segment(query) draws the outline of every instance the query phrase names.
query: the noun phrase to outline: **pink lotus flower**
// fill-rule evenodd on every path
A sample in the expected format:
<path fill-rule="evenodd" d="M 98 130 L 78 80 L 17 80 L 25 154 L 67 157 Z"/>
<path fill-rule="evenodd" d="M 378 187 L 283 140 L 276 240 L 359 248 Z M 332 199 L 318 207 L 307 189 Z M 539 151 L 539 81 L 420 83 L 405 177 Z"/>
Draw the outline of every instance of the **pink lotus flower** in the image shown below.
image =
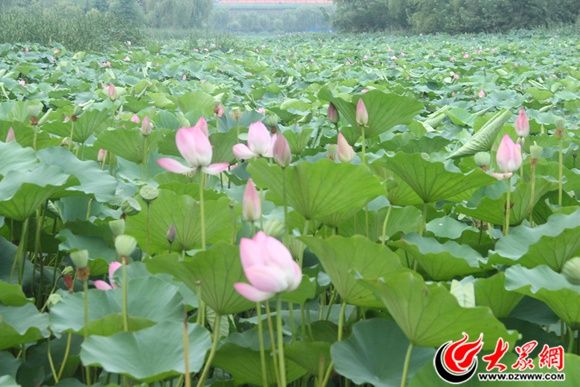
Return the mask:
<path fill-rule="evenodd" d="M 6 138 L 5 139 L 5 143 L 8 143 L 16 140 L 14 129 L 11 127 L 10 127 L 7 132 Z"/>
<path fill-rule="evenodd" d="M 266 113 L 266 109 L 263 107 L 261 107 L 257 109 L 257 112 L 262 115 L 265 115 Z"/>
<path fill-rule="evenodd" d="M 142 121 L 141 128 L 141 133 L 145 136 L 147 136 L 151 134 L 153 128 L 153 124 L 148 116 L 145 116 Z"/>
<path fill-rule="evenodd" d="M 274 136 L 275 138 L 273 148 L 273 156 L 275 160 L 279 165 L 283 167 L 287 167 L 291 163 L 292 159 L 291 149 L 287 140 L 282 133 L 278 133 Z"/>
<path fill-rule="evenodd" d="M 140 123 L 140 119 L 138 115 L 137 114 L 133 114 L 133 116 L 131 118 L 131 122 L 136 123 L 134 124 L 138 124 Z"/>
<path fill-rule="evenodd" d="M 248 133 L 248 145 L 242 144 L 237 144 L 233 146 L 233 153 L 235 157 L 241 160 L 248 160 L 259 156 L 268 157 L 272 157 L 274 140 L 270 133 L 264 124 L 258 121 L 250 125 Z"/>
<path fill-rule="evenodd" d="M 217 175 L 228 168 L 228 163 L 223 163 L 211 164 L 213 153 L 212 145 L 209 141 L 207 123 L 202 116 L 193 128 L 180 128 L 176 134 L 176 144 L 180 153 L 187 163 L 185 164 L 171 158 L 162 158 L 156 161 L 164 169 L 171 172 L 187 175 L 191 175 L 200 170 L 205 173 L 212 175 Z"/>
<path fill-rule="evenodd" d="M 238 283 L 234 284 L 236 291 L 241 295 L 250 301 L 259 302 L 266 300 L 278 293 L 295 290 L 300 284 L 302 277 L 302 273 L 301 269 L 293 259 L 289 251 L 281 242 L 274 238 L 269 236 L 262 232 L 258 232 L 252 239 L 246 238 L 242 238 L 240 245 L 240 253 L 242 266 L 246 277 L 250 283 Z"/>
<path fill-rule="evenodd" d="M 334 124 L 338 123 L 339 117 L 338 112 L 334 104 L 331 102 L 328 107 L 327 114 L 327 116 L 330 122 Z"/>
<path fill-rule="evenodd" d="M 356 106 L 356 120 L 357 124 L 363 126 L 367 126 L 369 117 L 368 116 L 368 112 L 366 108 L 366 106 L 363 100 L 359 99 Z"/>
<path fill-rule="evenodd" d="M 479 98 L 483 98 L 486 97 L 486 94 L 484 90 L 482 89 L 480 89 L 478 96 L 479 94 Z"/>
<path fill-rule="evenodd" d="M 97 155 L 97 160 L 102 163 L 106 158 L 107 154 L 107 150 L 102 148 L 100 148 Z"/>
<path fill-rule="evenodd" d="M 522 162 L 521 145 L 514 143 L 510 137 L 506 134 L 502 139 L 497 151 L 496 158 L 497 164 L 501 172 L 505 173 L 512 172 L 516 171 L 521 166 Z"/>
<path fill-rule="evenodd" d="M 108 275 L 109 282 L 108 283 L 104 281 L 100 280 L 94 281 L 94 284 L 97 289 L 102 290 L 110 290 L 117 287 L 114 280 L 114 276 L 115 272 L 123 265 L 119 262 L 116 261 L 109 264 Z"/>
<path fill-rule="evenodd" d="M 464 59 L 468 59 L 470 57 L 468 53 L 464 53 L 463 57 Z"/>
<path fill-rule="evenodd" d="M 355 153 L 351 145 L 347 141 L 343 135 L 343 134 L 339 132 L 337 142 L 337 152 L 336 157 L 342 162 L 350 162 L 355 157 Z"/>
<path fill-rule="evenodd" d="M 261 216 L 261 203 L 259 194 L 254 183 L 252 179 L 249 179 L 247 183 L 246 187 L 244 191 L 242 207 L 243 213 L 243 218 L 248 221 L 258 221 Z"/>
<path fill-rule="evenodd" d="M 19 80 L 18 81 L 19 85 L 23 87 L 26 86 L 26 81 L 22 79 L 21 79 Z"/>
<path fill-rule="evenodd" d="M 515 123 L 515 130 L 519 137 L 526 137 L 528 136 L 530 131 L 529 122 L 526 112 L 524 108 L 519 109 L 519 113 Z"/>
<path fill-rule="evenodd" d="M 116 87 L 112 84 L 108 84 L 106 88 L 107 94 L 109 97 L 109 98 L 113 100 L 117 98 L 117 92 Z"/>

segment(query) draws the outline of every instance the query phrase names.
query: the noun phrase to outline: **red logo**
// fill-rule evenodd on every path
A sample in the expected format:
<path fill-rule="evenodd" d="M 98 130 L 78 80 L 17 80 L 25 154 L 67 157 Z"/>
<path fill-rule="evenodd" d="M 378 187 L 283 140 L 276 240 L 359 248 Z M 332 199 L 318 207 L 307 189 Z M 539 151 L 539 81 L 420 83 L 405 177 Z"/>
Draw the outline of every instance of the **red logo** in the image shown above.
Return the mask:
<path fill-rule="evenodd" d="M 474 375 L 477 369 L 478 362 L 477 355 L 481 350 L 483 346 L 483 337 L 481 333 L 477 341 L 469 342 L 469 336 L 463 332 L 463 338 L 457 341 L 450 341 L 442 345 L 437 351 L 434 360 L 434 367 L 439 376 L 448 383 L 459 384 L 466 382 Z"/>

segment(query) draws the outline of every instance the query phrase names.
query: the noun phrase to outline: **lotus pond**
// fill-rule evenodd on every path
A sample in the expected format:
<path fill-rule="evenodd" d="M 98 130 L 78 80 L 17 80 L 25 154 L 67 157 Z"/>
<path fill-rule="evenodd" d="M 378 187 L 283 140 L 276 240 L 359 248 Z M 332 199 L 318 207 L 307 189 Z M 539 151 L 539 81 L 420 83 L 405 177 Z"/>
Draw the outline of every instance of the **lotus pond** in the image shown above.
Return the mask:
<path fill-rule="evenodd" d="M 390 37 L 313 35 L 221 41 L 175 42 L 115 48 L 107 52 L 71 52 L 59 46 L 0 45 L 0 386 L 154 385 L 159 386 L 247 385 L 344 386 L 355 384 L 414 387 L 447 385 L 434 366 L 437 348 L 468 336 L 472 345 L 460 355 L 448 352 L 456 375 L 465 375 L 469 367 L 485 373 L 495 353 L 511 372 L 565 373 L 567 386 L 580 386 L 580 172 L 578 162 L 580 103 L 579 35 L 574 31 L 536 32 L 503 35 Z M 554 349 L 560 364 L 546 364 L 545 349 Z M 519 384 L 532 387 L 546 383 L 527 381 Z M 475 376 L 464 385 L 480 385 Z"/>

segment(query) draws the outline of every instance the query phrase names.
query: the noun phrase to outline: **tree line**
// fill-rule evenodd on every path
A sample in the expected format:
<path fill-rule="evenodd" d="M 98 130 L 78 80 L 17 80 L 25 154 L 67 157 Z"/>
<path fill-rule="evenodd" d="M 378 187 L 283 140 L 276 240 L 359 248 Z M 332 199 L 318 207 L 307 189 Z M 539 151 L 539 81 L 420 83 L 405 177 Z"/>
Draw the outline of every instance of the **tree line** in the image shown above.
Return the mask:
<path fill-rule="evenodd" d="M 446 32 L 451 33 L 474 32 L 498 32 L 514 29 L 522 29 L 576 22 L 579 17 L 580 8 L 578 0 L 335 0 L 336 8 L 334 24 L 338 30 L 343 31 L 411 30 L 418 33 Z"/>

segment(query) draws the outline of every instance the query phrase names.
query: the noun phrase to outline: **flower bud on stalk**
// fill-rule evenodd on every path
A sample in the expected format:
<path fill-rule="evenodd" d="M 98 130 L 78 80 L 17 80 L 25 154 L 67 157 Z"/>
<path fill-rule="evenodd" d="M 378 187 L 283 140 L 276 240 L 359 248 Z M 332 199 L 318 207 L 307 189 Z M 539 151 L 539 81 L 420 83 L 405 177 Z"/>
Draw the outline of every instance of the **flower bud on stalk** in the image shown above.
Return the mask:
<path fill-rule="evenodd" d="M 176 226 L 173 224 L 171 224 L 168 229 L 166 233 L 166 238 L 169 244 L 172 245 L 176 238 Z"/>
<path fill-rule="evenodd" d="M 282 133 L 277 133 L 273 148 L 273 156 L 275 160 L 280 166 L 284 168 L 288 166 L 292 160 L 292 156 L 290 148 L 288 142 Z"/>
<path fill-rule="evenodd" d="M 334 124 L 337 124 L 339 120 L 339 114 L 334 104 L 331 102 L 328 107 L 327 114 L 327 116 L 330 122 Z"/>
<path fill-rule="evenodd" d="M 90 273 L 88 266 L 89 255 L 87 250 L 79 250 L 71 253 L 70 256 L 72 261 L 76 268 L 76 278 L 81 281 L 87 281 Z"/>
<path fill-rule="evenodd" d="M 151 134 L 153 127 L 153 125 L 149 117 L 147 116 L 145 116 L 142 121 L 141 125 L 141 129 L 140 129 L 143 136 L 148 136 Z"/>
<path fill-rule="evenodd" d="M 357 103 L 356 110 L 356 120 L 357 124 L 363 126 L 367 126 L 369 118 L 365 103 L 362 99 L 359 99 Z"/>

